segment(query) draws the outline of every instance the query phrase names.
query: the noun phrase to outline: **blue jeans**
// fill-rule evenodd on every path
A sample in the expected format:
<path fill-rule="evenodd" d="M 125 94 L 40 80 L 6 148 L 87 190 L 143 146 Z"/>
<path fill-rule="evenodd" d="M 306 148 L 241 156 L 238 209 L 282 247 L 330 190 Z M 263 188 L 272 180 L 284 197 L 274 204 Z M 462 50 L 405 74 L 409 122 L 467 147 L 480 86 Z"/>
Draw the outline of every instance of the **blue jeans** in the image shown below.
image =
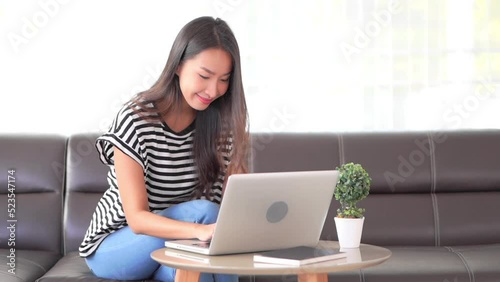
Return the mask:
<path fill-rule="evenodd" d="M 96 251 L 90 256 L 85 259 L 89 267 L 96 276 L 104 278 L 120 280 L 134 280 L 153 279 L 163 281 L 174 281 L 176 270 L 166 266 L 161 265 L 150 257 L 150 252 L 164 247 L 165 239 L 155 237 L 146 235 L 140 235 L 133 233 L 131 229 L 127 226 L 107 236 L 102 242 Z M 173 206 L 162 211 L 158 214 L 169 218 L 181 221 L 205 224 L 215 223 L 217 218 L 219 207 L 218 205 L 206 200 L 194 200 Z M 238 275 L 216 274 L 202 273 L 200 276 L 200 281 L 207 282 L 211 282 L 215 281 L 222 282 L 238 281 Z"/>

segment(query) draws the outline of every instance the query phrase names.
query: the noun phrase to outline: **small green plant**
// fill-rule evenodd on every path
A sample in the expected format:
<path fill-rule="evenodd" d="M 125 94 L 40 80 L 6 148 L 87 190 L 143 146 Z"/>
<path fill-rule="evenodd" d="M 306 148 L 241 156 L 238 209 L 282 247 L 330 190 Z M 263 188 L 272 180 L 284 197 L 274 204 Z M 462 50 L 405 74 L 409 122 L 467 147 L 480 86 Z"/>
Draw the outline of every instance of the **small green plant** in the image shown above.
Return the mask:
<path fill-rule="evenodd" d="M 365 209 L 356 206 L 357 203 L 368 196 L 372 179 L 366 171 L 360 164 L 351 163 L 342 164 L 340 168 L 336 168 L 339 172 L 339 177 L 335 191 L 335 199 L 339 201 L 341 205 L 341 208 L 337 210 L 337 217 L 344 218 L 362 218 L 365 211 Z"/>

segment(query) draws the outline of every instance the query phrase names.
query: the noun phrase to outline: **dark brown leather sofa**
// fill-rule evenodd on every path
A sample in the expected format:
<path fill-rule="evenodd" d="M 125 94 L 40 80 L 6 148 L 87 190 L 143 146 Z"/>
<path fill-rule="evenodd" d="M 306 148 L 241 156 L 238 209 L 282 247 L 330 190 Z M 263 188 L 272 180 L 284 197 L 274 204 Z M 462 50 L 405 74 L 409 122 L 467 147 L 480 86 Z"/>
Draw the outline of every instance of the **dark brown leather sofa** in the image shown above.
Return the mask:
<path fill-rule="evenodd" d="M 342 163 L 355 162 L 362 163 L 373 179 L 370 195 L 359 204 L 367 210 L 362 243 L 385 246 L 392 251 L 392 257 L 383 264 L 362 270 L 329 274 L 330 281 L 403 282 L 466 282 L 500 282 L 500 130 L 463 130 L 440 132 L 398 132 L 290 134 L 284 133 L 257 133 L 252 135 L 252 172 L 332 169 Z M 106 167 L 99 162 L 94 147 L 95 134 L 79 134 L 68 137 L 53 135 L 0 135 L 0 220 L 0 281 L 109 281 L 94 277 L 76 251 L 84 233 L 97 200 L 106 188 Z M 15 222 L 9 221 L 8 200 L 12 193 L 7 190 L 8 170 L 15 170 Z M 337 240 L 333 217 L 338 205 L 334 199 L 322 235 L 324 240 Z M 240 281 L 295 281 L 296 277 L 285 275 L 278 276 L 241 277 Z M 15 241 L 14 276 L 12 272 L 12 251 L 10 245 Z"/>

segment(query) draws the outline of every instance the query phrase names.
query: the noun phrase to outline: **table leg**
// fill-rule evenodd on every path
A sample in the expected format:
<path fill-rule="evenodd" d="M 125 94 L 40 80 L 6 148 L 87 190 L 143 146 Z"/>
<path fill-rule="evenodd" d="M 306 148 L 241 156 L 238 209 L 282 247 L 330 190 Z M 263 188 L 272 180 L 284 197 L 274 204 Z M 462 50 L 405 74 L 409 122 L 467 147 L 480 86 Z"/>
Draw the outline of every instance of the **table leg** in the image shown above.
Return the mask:
<path fill-rule="evenodd" d="M 327 273 L 323 273 L 313 274 L 304 273 L 298 275 L 298 281 L 301 282 L 328 282 L 328 278 Z"/>
<path fill-rule="evenodd" d="M 197 282 L 199 281 L 200 273 L 201 272 L 185 270 L 181 269 L 177 269 L 176 272 L 175 282 Z"/>

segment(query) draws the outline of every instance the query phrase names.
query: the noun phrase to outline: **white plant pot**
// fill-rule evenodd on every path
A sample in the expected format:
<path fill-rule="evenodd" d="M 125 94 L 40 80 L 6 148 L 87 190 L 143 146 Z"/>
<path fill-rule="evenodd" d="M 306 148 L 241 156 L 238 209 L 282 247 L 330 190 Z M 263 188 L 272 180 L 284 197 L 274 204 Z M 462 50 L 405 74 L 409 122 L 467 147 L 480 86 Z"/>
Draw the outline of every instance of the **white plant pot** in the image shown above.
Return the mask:
<path fill-rule="evenodd" d="M 364 218 L 341 218 L 335 217 L 334 219 L 335 221 L 337 232 L 340 248 L 359 248 L 361 240 L 362 232 L 363 228 Z"/>

